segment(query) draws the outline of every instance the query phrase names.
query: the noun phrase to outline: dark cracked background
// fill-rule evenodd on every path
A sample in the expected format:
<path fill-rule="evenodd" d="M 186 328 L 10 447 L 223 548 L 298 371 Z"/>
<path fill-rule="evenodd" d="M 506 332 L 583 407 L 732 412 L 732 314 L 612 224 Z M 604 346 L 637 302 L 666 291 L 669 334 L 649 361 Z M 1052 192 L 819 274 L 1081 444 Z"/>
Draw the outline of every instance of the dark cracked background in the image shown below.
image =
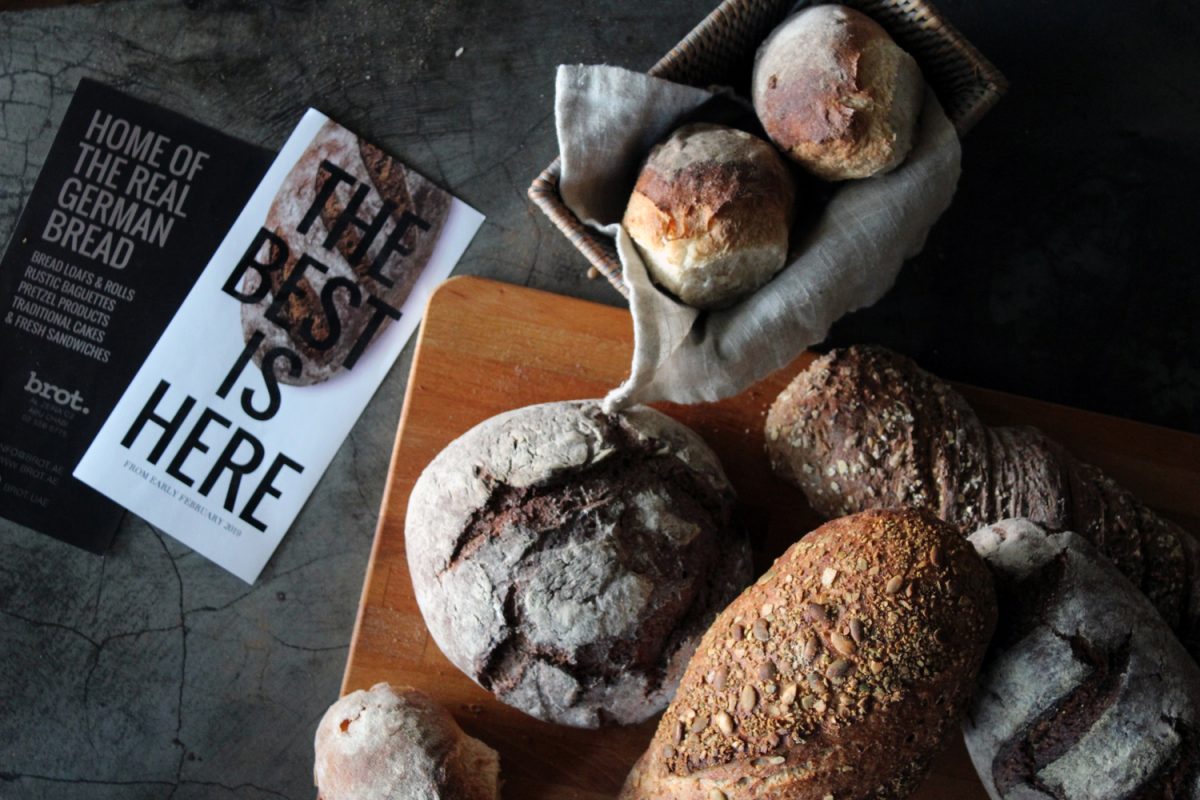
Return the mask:
<path fill-rule="evenodd" d="M 838 324 L 834 342 L 882 340 L 954 379 L 1200 432 L 1200 272 L 1195 245 L 1200 154 L 1200 6 L 1179 0 L 1072 5 L 1024 0 L 945 0 L 941 8 L 1012 79 L 1013 91 L 965 141 L 963 180 L 955 203 L 885 301 Z M 0 798 L 311 798 L 311 738 L 319 715 L 337 694 L 408 368 L 409 349 L 386 380 L 255 587 L 248 587 L 133 517 L 127 517 L 109 554 L 101 560 L 0 520 Z M 602 282 L 584 278 L 585 262 L 526 201 L 525 187 L 555 153 L 552 107 L 553 69 L 560 62 L 611 62 L 644 70 L 711 8 L 712 0 L 625 1 L 583 6 L 557 2 L 217 1 L 133 0 L 0 15 L 0 240 L 7 239 L 78 78 L 88 74 L 274 149 L 309 103 L 373 139 L 489 215 L 458 270 L 613 303 L 620 299 Z"/>

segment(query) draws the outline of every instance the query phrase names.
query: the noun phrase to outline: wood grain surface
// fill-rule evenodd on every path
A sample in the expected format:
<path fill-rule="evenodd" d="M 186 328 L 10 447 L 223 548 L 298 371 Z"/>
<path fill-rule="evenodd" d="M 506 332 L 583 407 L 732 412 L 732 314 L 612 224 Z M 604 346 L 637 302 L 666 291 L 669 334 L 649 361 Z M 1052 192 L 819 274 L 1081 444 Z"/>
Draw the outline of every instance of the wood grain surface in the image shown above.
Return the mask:
<path fill-rule="evenodd" d="M 382 681 L 417 686 L 443 703 L 466 730 L 500 751 L 507 800 L 612 798 L 653 733 L 653 724 L 595 731 L 576 730 L 537 721 L 496 701 L 448 662 L 427 633 L 414 598 L 405 557 L 403 532 L 409 491 L 423 468 L 447 443 L 483 419 L 518 406 L 547 401 L 600 396 L 626 375 L 632 343 L 628 312 L 548 293 L 475 278 L 456 278 L 441 286 L 427 309 L 415 355 L 343 683 L 343 693 Z M 1099 465 L 1151 503 L 1195 530 L 1200 530 L 1200 437 L 989 391 L 959 387 L 987 423 L 1038 425 L 1086 460 Z M 814 357 L 809 353 L 737 397 L 720 403 L 696 406 L 660 405 L 661 409 L 696 429 L 719 454 L 748 512 L 758 571 L 819 522 L 799 491 L 772 476 L 762 449 L 762 418 L 777 392 Z M 925 800 L 972 800 L 985 797 L 958 736 L 954 738 L 915 797 Z"/>

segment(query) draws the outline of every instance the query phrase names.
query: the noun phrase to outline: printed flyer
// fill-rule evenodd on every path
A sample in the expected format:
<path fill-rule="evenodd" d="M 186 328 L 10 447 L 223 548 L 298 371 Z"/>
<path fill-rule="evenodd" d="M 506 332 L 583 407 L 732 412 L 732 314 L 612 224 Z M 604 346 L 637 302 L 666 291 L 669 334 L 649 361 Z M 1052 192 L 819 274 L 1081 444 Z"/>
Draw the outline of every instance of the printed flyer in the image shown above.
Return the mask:
<path fill-rule="evenodd" d="M 73 478 L 72 470 L 186 295 L 269 165 L 269 152 L 88 79 L 79 83 L 0 264 L 0 515 L 96 553 L 107 548 L 123 512 L 117 505 Z"/>
<path fill-rule="evenodd" d="M 481 224 L 484 217 L 394 159 L 312 109 L 303 118 L 80 462 L 75 476 L 249 583 L 255 580 L 414 329 L 434 287 L 446 278 Z"/>

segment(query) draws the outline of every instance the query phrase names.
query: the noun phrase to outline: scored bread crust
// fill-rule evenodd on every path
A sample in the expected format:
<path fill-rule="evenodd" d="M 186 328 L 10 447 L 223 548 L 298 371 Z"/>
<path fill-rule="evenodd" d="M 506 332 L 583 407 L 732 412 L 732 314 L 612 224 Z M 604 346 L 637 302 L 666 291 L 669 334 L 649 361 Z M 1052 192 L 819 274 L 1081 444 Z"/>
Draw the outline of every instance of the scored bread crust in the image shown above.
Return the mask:
<path fill-rule="evenodd" d="M 540 719 L 581 727 L 641 722 L 665 707 L 701 634 L 713 617 L 750 579 L 749 543 L 734 517 L 735 496 L 714 453 L 694 432 L 657 411 L 639 405 L 618 415 L 605 415 L 594 401 L 548 403 L 517 409 L 487 420 L 447 446 L 423 471 L 411 494 L 405 531 L 406 547 L 416 598 L 430 633 L 450 661 L 504 702 Z"/>
<path fill-rule="evenodd" d="M 639 176 L 622 221 L 641 253 L 652 277 L 686 304 L 699 308 L 721 307 L 763 285 L 785 265 L 795 190 L 786 167 L 772 145 L 744 131 L 698 122 L 679 129 L 652 150 Z"/>
<path fill-rule="evenodd" d="M 790 548 L 717 618 L 702 640 L 649 747 L 625 783 L 621 800 L 695 800 L 769 798 L 900 798 L 920 781 L 945 734 L 956 727 L 995 622 L 995 602 L 990 578 L 983 563 L 956 529 L 922 512 L 906 509 L 872 511 L 828 522 Z"/>
<path fill-rule="evenodd" d="M 315 733 L 314 781 L 321 800 L 499 800 L 499 761 L 497 753 L 485 744 L 465 734 L 448 712 L 419 690 L 379 683 L 368 691 L 356 690 L 339 699 L 326 711 Z"/>
<path fill-rule="evenodd" d="M 879 24 L 858 11 L 838 5 L 819 5 L 800 11 L 780 24 L 759 48 L 752 77 L 752 95 L 755 109 L 768 136 L 789 156 L 817 176 L 831 181 L 866 177 L 895 169 L 909 153 L 924 97 L 924 81 L 916 61 L 899 47 Z"/>
<path fill-rule="evenodd" d="M 1035 428 L 985 426 L 953 387 L 919 368 L 909 359 L 880 347 L 857 346 L 829 352 L 794 379 L 771 405 L 765 425 L 766 450 L 775 473 L 801 487 L 813 508 L 828 517 L 875 507 L 902 504 L 927 508 L 967 531 L 1005 518 L 1026 517 L 1053 530 L 1071 529 L 1090 541 L 1147 595 L 1193 656 L 1200 655 L 1200 543 L 1178 525 L 1161 517 L 1095 467 L 1079 461 Z"/>
<path fill-rule="evenodd" d="M 980 529 L 969 537 L 995 574 L 1001 619 L 980 677 L 979 686 L 963 724 L 968 751 L 989 794 L 998 800 L 1027 800 L 1198 797 L 1200 789 L 1200 670 L 1144 596 L 1084 539 L 1073 532 L 1050 534 L 1026 520 L 1015 518 Z"/>

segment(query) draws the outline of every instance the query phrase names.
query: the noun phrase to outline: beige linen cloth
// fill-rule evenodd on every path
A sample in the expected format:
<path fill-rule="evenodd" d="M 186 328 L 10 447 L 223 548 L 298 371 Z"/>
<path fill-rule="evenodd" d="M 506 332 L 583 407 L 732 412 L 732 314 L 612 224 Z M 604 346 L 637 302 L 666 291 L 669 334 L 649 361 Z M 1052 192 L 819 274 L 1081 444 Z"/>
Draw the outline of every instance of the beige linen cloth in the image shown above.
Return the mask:
<path fill-rule="evenodd" d="M 901 166 L 888 174 L 841 184 L 813 226 L 794 232 L 787 265 L 769 283 L 730 308 L 703 312 L 678 302 L 653 284 L 634 243 L 619 223 L 641 163 L 651 147 L 676 127 L 677 122 L 713 99 L 714 93 L 610 66 L 563 66 L 557 72 L 555 112 L 562 167 L 560 189 L 564 202 L 582 221 L 614 237 L 630 293 L 635 345 L 630 377 L 604 398 L 604 410 L 612 412 L 636 403 L 664 401 L 689 403 L 713 401 L 735 395 L 824 339 L 832 323 L 848 312 L 873 304 L 891 288 L 904 260 L 920 252 L 930 227 L 950 204 L 960 172 L 960 147 L 956 132 L 931 91 L 927 94 L 912 152 Z"/>

